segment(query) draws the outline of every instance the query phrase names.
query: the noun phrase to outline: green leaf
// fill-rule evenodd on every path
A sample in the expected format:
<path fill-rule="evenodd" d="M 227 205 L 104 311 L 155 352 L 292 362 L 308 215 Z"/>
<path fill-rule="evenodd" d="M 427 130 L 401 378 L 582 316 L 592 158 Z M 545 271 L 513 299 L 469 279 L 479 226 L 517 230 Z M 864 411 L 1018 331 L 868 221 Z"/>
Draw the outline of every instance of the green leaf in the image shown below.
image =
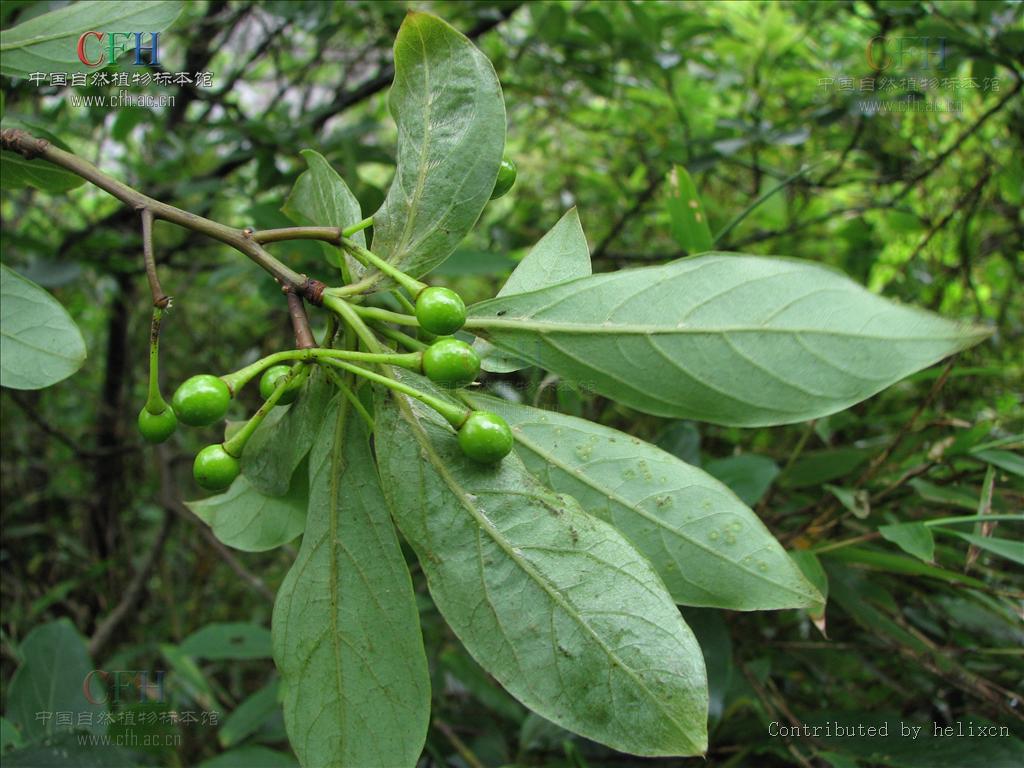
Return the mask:
<path fill-rule="evenodd" d="M 823 487 L 833 494 L 840 503 L 858 519 L 866 519 L 870 514 L 870 495 L 868 491 L 864 489 L 859 489 L 855 490 L 841 487 L 825 483 Z"/>
<path fill-rule="evenodd" d="M 273 496 L 282 496 L 290 491 L 297 467 L 308 453 L 322 424 L 323 413 L 334 390 L 323 371 L 316 367 L 311 373 L 298 400 L 292 406 L 275 408 L 252 435 L 241 458 L 242 473 L 252 487 L 261 493 Z"/>
<path fill-rule="evenodd" d="M 5 756 L 8 752 L 21 746 L 23 742 L 21 734 L 13 722 L 0 716 L 0 754 Z"/>
<path fill-rule="evenodd" d="M 192 657 L 209 660 L 236 660 L 269 658 L 271 654 L 271 633 L 262 625 L 247 623 L 211 623 L 198 630 L 186 638 L 179 646 L 180 651 Z"/>
<path fill-rule="evenodd" d="M 304 766 L 415 766 L 424 742 L 429 719 L 430 682 L 410 577 L 380 487 L 364 424 L 334 400 L 322 415 L 322 426 L 310 458 L 310 507 L 301 550 L 278 593 L 273 616 L 274 658 L 280 674 L 286 726 L 292 746 Z"/>
<path fill-rule="evenodd" d="M 106 701 L 106 694 L 97 675 L 88 676 L 94 668 L 84 639 L 67 618 L 34 627 L 18 648 L 21 662 L 9 685 L 5 715 L 19 726 L 24 741 L 29 742 L 52 736 L 62 731 L 79 730 L 103 732 L 106 727 L 99 716 L 107 711 L 106 704 L 92 702 Z M 69 712 L 73 715 L 71 724 L 57 725 L 57 712 Z M 90 700 L 83 691 L 86 684 L 90 686 Z M 50 713 L 49 717 L 36 718 L 37 713 Z"/>
<path fill-rule="evenodd" d="M 930 563 L 934 563 L 934 538 L 930 529 L 920 522 L 910 522 L 880 526 L 878 530 L 883 538 L 895 544 L 909 554 L 923 561 Z"/>
<path fill-rule="evenodd" d="M 81 734 L 62 733 L 41 743 L 34 743 L 4 755 L 3 768 L 133 768 L 138 765 L 137 755 L 112 743 L 104 744 L 84 744 Z"/>
<path fill-rule="evenodd" d="M 128 31 L 161 32 L 170 26 L 179 15 L 184 5 L 180 0 L 148 0 L 111 3 L 104 0 L 94 0 L 75 3 L 54 11 L 37 16 L 0 33 L 0 74 L 10 77 L 27 77 L 30 73 L 73 72 L 89 71 L 100 68 L 86 66 L 78 59 L 77 48 L 79 37 L 87 31 Z M 129 52 L 134 56 L 134 37 L 130 42 Z M 148 36 L 143 42 L 148 44 Z"/>
<path fill-rule="evenodd" d="M 82 185 L 85 179 L 41 158 L 28 159 L 19 153 L 10 151 L 0 151 L 0 189 L 18 189 L 30 186 L 48 193 L 63 193 Z M 53 134 L 40 126 L 19 120 L 11 120 L 4 118 L 2 125 L 4 129 L 20 128 L 39 138 L 43 138 L 60 148 L 69 151 L 70 147 Z"/>
<path fill-rule="evenodd" d="M 46 291 L 0 263 L 0 386 L 23 390 L 40 389 L 59 382 L 77 371 L 86 360 L 85 342 L 75 322 L 61 304 Z"/>
<path fill-rule="evenodd" d="M 377 401 L 375 439 L 384 488 L 398 525 L 417 554 L 437 608 L 476 660 L 524 705 L 561 726 L 619 750 L 642 755 L 693 755 L 706 749 L 707 686 L 702 652 L 654 570 L 611 526 L 584 513 L 573 497 L 556 495 L 533 479 L 513 452 L 494 467 L 476 465 L 462 455 L 452 430 L 435 412 L 403 396 L 383 397 Z"/>
<path fill-rule="evenodd" d="M 440 264 L 471 229 L 491 196 L 502 157 L 505 138 L 505 109 L 500 85 L 491 63 L 466 37 L 435 16 L 411 10 L 401 26 L 394 47 L 395 77 L 390 96 L 390 109 L 399 129 L 397 171 L 384 203 L 374 216 L 374 251 L 403 271 L 418 277 Z"/>
<path fill-rule="evenodd" d="M 619 529 L 656 568 L 676 603 L 744 610 L 763 610 L 812 606 L 823 601 L 761 521 L 732 491 L 713 477 L 656 447 L 624 433 L 582 419 L 482 396 L 470 397 L 475 407 L 500 413 L 510 424 L 523 461 L 532 474 L 556 491 L 574 496 L 585 510 Z"/>
<path fill-rule="evenodd" d="M 690 255 L 711 250 L 713 242 L 706 214 L 695 185 L 686 168 L 675 164 L 668 174 L 668 191 L 666 204 L 670 219 L 671 234 L 677 243 Z"/>
<path fill-rule="evenodd" d="M 1000 450 L 980 450 L 978 451 L 973 451 L 969 454 L 973 457 L 1011 473 L 1020 476 L 1024 476 L 1024 457 L 1016 453 L 1010 451 Z"/>
<path fill-rule="evenodd" d="M 913 478 L 908 483 L 923 500 L 944 505 L 951 505 L 974 511 L 977 507 L 977 500 L 973 495 L 955 487 L 938 486 L 921 478 Z"/>
<path fill-rule="evenodd" d="M 713 727 L 721 720 L 725 710 L 727 694 L 731 685 L 734 671 L 731 639 L 728 626 L 719 610 L 700 608 L 684 608 L 683 618 L 693 631 L 703 652 L 707 671 L 709 691 L 709 720 Z"/>
<path fill-rule="evenodd" d="M 827 601 L 829 593 L 829 585 L 828 576 L 817 555 L 807 550 L 796 550 L 789 553 L 791 558 L 800 569 L 804 576 L 815 588 L 821 595 L 824 601 Z M 808 610 L 809 615 L 815 620 L 823 621 L 825 614 L 825 602 Z"/>
<path fill-rule="evenodd" d="M 831 268 L 793 260 L 716 253 L 663 265 L 599 274 L 525 294 L 488 300 L 471 307 L 467 329 L 535 364 L 629 406 L 656 415 L 696 419 L 734 426 L 761 426 L 795 422 L 836 412 L 868 397 L 900 379 L 988 336 L 988 330 L 955 323 L 919 309 L 899 305 L 872 294 Z"/>
<path fill-rule="evenodd" d="M 742 454 L 708 462 L 704 467 L 705 471 L 725 484 L 748 505 L 754 505 L 763 497 L 780 471 L 778 467 L 770 458 L 753 454 Z"/>
<path fill-rule="evenodd" d="M 307 475 L 301 465 L 293 475 L 291 488 L 285 496 L 268 496 L 256 490 L 245 475 L 240 475 L 225 493 L 195 501 L 186 502 L 186 506 L 210 527 L 217 538 L 226 545 L 242 551 L 257 552 L 273 549 L 293 540 L 302 533 L 305 523 L 308 500 L 307 493 Z"/>
<path fill-rule="evenodd" d="M 588 244 L 582 228 L 577 209 L 573 206 L 559 221 L 531 250 L 514 270 L 497 295 L 504 296 L 527 292 L 591 274 L 592 269 Z M 507 373 L 526 367 L 530 364 L 495 347 L 481 338 L 474 344 L 481 358 L 481 367 L 488 372 Z"/>
<path fill-rule="evenodd" d="M 359 202 L 341 177 L 321 154 L 313 150 L 307 149 L 300 151 L 309 168 L 299 176 L 281 211 L 298 225 L 311 226 L 347 227 L 358 223 L 363 219 Z M 330 262 L 338 264 L 341 253 L 339 247 L 326 243 L 319 244 Z M 364 267 L 352 257 L 345 256 L 351 278 L 355 279 L 363 273 Z M 350 238 L 365 247 L 365 233 L 360 230 Z"/>
<path fill-rule="evenodd" d="M 279 681 L 274 680 L 244 700 L 227 717 L 218 732 L 218 739 L 222 747 L 227 748 L 233 746 L 254 733 L 279 709 L 278 698 Z"/>
<path fill-rule="evenodd" d="M 977 547 L 1021 565 L 1024 565 L 1024 543 L 1020 540 L 1013 540 L 989 536 L 986 536 L 963 532 L 952 529 L 935 527 L 928 530 L 958 537 Z"/>
<path fill-rule="evenodd" d="M 211 710 L 217 706 L 217 699 L 209 682 L 193 657 L 184 652 L 177 646 L 170 644 L 160 644 L 159 648 L 161 653 L 174 672 L 173 683 L 169 682 L 173 690 L 177 690 L 188 700 L 195 702 L 205 709 Z"/>
<path fill-rule="evenodd" d="M 257 745 L 245 745 L 225 752 L 213 758 L 206 760 L 199 764 L 198 768 L 261 768 L 298 768 L 298 764 L 290 754 L 281 752 Z"/>

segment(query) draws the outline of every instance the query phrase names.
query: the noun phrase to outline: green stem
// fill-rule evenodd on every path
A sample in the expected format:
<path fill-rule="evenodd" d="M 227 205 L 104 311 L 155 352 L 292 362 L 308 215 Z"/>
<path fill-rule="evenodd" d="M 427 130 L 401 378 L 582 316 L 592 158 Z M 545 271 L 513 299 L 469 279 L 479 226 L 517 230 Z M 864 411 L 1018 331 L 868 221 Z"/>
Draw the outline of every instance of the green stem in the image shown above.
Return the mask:
<path fill-rule="evenodd" d="M 378 333 L 394 341 L 405 348 L 415 351 L 421 351 L 427 348 L 429 345 L 398 330 L 386 325 L 373 323 L 372 326 Z"/>
<path fill-rule="evenodd" d="M 401 290 L 396 290 L 392 292 L 399 303 L 401 304 L 408 314 L 415 315 L 415 306 L 412 301 L 409 300 Z"/>
<path fill-rule="evenodd" d="M 340 316 L 357 335 L 371 352 L 381 352 L 381 346 L 371 331 L 349 302 L 334 296 L 324 295 L 322 304 Z"/>
<path fill-rule="evenodd" d="M 368 267 L 374 267 L 382 273 L 387 275 L 393 279 L 400 285 L 410 292 L 413 296 L 417 296 L 427 285 L 411 277 L 359 244 L 347 238 L 342 238 L 342 247 L 356 259 Z"/>
<path fill-rule="evenodd" d="M 470 414 L 471 410 L 445 401 L 423 392 L 409 385 L 361 367 L 338 360 L 328 360 L 328 364 L 342 369 L 417 399 L 440 413 L 451 425 L 457 429 L 464 423 Z"/>
<path fill-rule="evenodd" d="M 344 349 L 311 348 L 307 349 L 286 350 L 269 355 L 239 370 L 221 377 L 228 386 L 233 395 L 255 377 L 268 368 L 279 363 L 289 361 L 317 361 L 331 359 L 345 359 L 369 363 L 380 363 L 399 366 L 415 371 L 420 371 L 422 357 L 419 352 L 403 353 L 370 353 Z"/>
<path fill-rule="evenodd" d="M 342 229 L 341 233 L 343 238 L 347 238 L 373 225 L 373 217 L 367 217 L 359 222 L 346 228 Z"/>
<path fill-rule="evenodd" d="M 223 449 L 232 456 L 240 458 L 248 441 L 270 411 L 275 407 L 277 402 L 295 378 L 304 373 L 301 369 L 295 368 L 287 377 L 282 377 L 275 389 L 268 398 L 240 430 L 222 444 Z"/>
<path fill-rule="evenodd" d="M 158 377 L 159 341 L 163 310 L 158 307 L 154 307 L 151 321 L 148 395 L 145 408 L 149 413 L 156 415 L 163 413 L 168 407 L 160 392 Z"/>
<path fill-rule="evenodd" d="M 374 428 L 374 420 L 370 413 L 366 410 L 362 403 L 357 396 L 338 373 L 330 368 L 325 366 L 323 370 L 328 375 L 352 406 L 362 417 L 371 433 Z"/>
<path fill-rule="evenodd" d="M 378 307 L 356 306 L 353 309 L 362 317 L 385 322 L 389 322 L 409 326 L 418 326 L 419 322 L 415 316 L 398 313 Z"/>
<path fill-rule="evenodd" d="M 923 521 L 923 526 L 930 527 L 957 523 L 976 522 L 1009 521 L 1024 522 L 1024 515 L 1008 513 L 1006 514 L 990 514 L 959 516 L 934 519 Z"/>

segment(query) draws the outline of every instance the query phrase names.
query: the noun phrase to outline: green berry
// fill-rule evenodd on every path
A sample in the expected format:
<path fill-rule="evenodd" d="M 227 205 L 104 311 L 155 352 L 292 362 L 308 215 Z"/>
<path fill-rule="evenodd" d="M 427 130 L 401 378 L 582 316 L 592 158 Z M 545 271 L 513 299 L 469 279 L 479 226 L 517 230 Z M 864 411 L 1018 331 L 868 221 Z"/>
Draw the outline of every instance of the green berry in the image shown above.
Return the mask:
<path fill-rule="evenodd" d="M 498 172 L 496 182 L 491 194 L 491 199 L 499 198 L 506 194 L 511 188 L 516 180 L 517 172 L 515 164 L 510 160 L 506 158 L 501 161 Z"/>
<path fill-rule="evenodd" d="M 206 374 L 191 377 L 180 385 L 172 399 L 172 407 L 179 420 L 191 426 L 208 426 L 220 420 L 225 416 L 231 398 L 231 394 L 226 384 L 218 377 Z"/>
<path fill-rule="evenodd" d="M 422 366 L 424 372 L 431 381 L 455 387 L 464 386 L 475 379 L 480 369 L 480 358 L 472 346 L 458 339 L 447 337 L 438 340 L 423 352 Z"/>
<path fill-rule="evenodd" d="M 163 412 L 153 414 L 144 407 L 140 412 L 138 418 L 138 428 L 145 441 L 152 444 L 163 443 L 175 432 L 177 425 L 177 419 L 173 410 L 165 405 Z"/>
<path fill-rule="evenodd" d="M 428 287 L 421 292 L 416 301 L 415 313 L 421 328 L 430 333 L 437 335 L 450 335 L 462 327 L 466 319 L 466 309 L 463 301 L 459 295 L 450 289 L 441 287 Z"/>
<path fill-rule="evenodd" d="M 464 454 L 474 461 L 489 464 L 498 462 L 512 450 L 513 437 L 507 422 L 499 415 L 485 411 L 473 411 L 458 432 L 458 440 Z"/>
<path fill-rule="evenodd" d="M 261 397 L 265 400 L 269 398 L 280 382 L 282 377 L 287 376 L 293 371 L 288 365 L 276 365 L 266 370 L 261 377 L 259 387 Z M 286 405 L 292 403 L 297 398 L 303 383 L 297 378 L 285 390 L 277 401 L 277 405 Z"/>
<path fill-rule="evenodd" d="M 214 444 L 205 447 L 196 456 L 193 467 L 194 478 L 198 485 L 208 490 L 216 491 L 223 490 L 230 486 L 240 472 L 240 465 L 238 459 L 228 453 L 221 444 Z"/>

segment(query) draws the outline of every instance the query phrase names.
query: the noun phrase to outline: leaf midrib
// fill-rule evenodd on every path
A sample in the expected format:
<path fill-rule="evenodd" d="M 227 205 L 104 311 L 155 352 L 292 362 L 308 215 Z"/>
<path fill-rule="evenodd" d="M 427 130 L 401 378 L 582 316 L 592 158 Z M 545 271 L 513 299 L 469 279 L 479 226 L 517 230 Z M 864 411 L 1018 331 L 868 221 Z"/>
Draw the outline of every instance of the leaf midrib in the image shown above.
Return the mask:
<path fill-rule="evenodd" d="M 612 321 L 604 321 L 600 323 L 576 323 L 541 321 L 529 316 L 517 317 L 472 317 L 467 319 L 464 328 L 470 330 L 505 329 L 535 331 L 541 334 L 554 333 L 621 336 L 626 335 L 717 335 L 739 333 L 778 333 L 785 334 L 835 336 L 847 338 L 861 338 L 880 342 L 907 341 L 950 341 L 965 342 L 970 339 L 987 336 L 989 332 L 983 329 L 967 329 L 969 333 L 957 335 L 893 336 L 814 328 L 802 328 L 759 326 L 724 326 L 698 327 L 665 325 L 617 324 Z"/>
<path fill-rule="evenodd" d="M 692 744 L 686 726 L 675 717 L 623 660 L 619 658 L 567 600 L 527 561 L 516 553 L 485 515 L 479 513 L 455 478 L 450 473 L 411 409 L 405 396 L 396 394 L 395 399 L 399 407 L 407 416 L 403 416 L 412 429 L 428 460 L 461 504 L 488 535 L 527 576 L 540 586 L 550 599 L 587 632 L 615 665 L 621 668 L 678 729 L 679 734 Z"/>

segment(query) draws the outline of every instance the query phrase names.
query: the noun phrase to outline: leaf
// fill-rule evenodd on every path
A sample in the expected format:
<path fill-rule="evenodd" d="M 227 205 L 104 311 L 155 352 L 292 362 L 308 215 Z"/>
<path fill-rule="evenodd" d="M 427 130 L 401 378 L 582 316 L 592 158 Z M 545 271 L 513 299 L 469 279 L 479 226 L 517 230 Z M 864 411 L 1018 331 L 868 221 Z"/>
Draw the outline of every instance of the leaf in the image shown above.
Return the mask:
<path fill-rule="evenodd" d="M 980 535 L 958 531 L 953 529 L 935 527 L 929 530 L 958 537 L 977 547 L 1021 565 L 1024 565 L 1024 542 L 1018 539 L 1013 540 L 996 537 Z"/>
<path fill-rule="evenodd" d="M 713 241 L 706 214 L 695 185 L 686 168 L 677 164 L 668 173 L 668 191 L 666 206 L 669 214 L 671 233 L 676 242 L 689 254 L 694 254 L 709 251 L 712 247 Z"/>
<path fill-rule="evenodd" d="M 753 454 L 745 454 L 723 458 L 709 462 L 704 467 L 705 471 L 725 484 L 748 505 L 754 505 L 763 497 L 780 471 L 778 467 L 770 458 Z"/>
<path fill-rule="evenodd" d="M 23 390 L 40 389 L 59 382 L 77 371 L 86 360 L 85 342 L 76 324 L 62 305 L 47 292 L 0 263 L 0 386 Z"/>
<path fill-rule="evenodd" d="M 161 653 L 174 672 L 174 685 L 172 689 L 179 691 L 188 700 L 195 702 L 205 709 L 210 710 L 215 709 L 217 700 L 208 680 L 196 662 L 194 658 L 183 651 L 177 646 L 170 644 L 160 644 L 159 648 Z"/>
<path fill-rule="evenodd" d="M 500 85 L 491 63 L 466 37 L 435 16 L 413 11 L 406 16 L 394 45 L 395 77 L 390 96 L 390 108 L 398 128 L 398 158 L 395 176 L 384 203 L 374 215 L 374 251 L 407 274 L 420 276 L 444 261 L 473 226 L 491 196 L 502 157 L 505 138 L 505 109 Z"/>
<path fill-rule="evenodd" d="M 779 483 L 789 488 L 807 488 L 846 476 L 862 464 L 872 455 L 873 451 L 869 449 L 847 446 L 839 448 L 805 452 L 793 465 L 785 470 L 779 479 Z"/>
<path fill-rule="evenodd" d="M 240 475 L 225 493 L 195 501 L 186 502 L 186 506 L 210 527 L 217 538 L 226 545 L 242 551 L 257 552 L 273 549 L 291 541 L 301 534 L 305 525 L 307 505 L 307 474 L 301 465 L 293 475 L 291 487 L 285 496 L 268 496 L 256 490 L 245 475 Z"/>
<path fill-rule="evenodd" d="M 20 664 L 11 680 L 7 694 L 6 716 L 19 726 L 24 741 L 29 742 L 52 736 L 62 731 L 76 729 L 102 733 L 106 729 L 99 715 L 107 712 L 107 704 L 94 702 L 105 701 L 106 695 L 97 676 L 88 677 L 93 668 L 84 639 L 67 618 L 34 627 L 19 647 Z M 57 725 L 57 712 L 71 712 L 72 723 Z M 85 685 L 89 685 L 91 701 L 85 694 Z M 49 717 L 37 717 L 37 713 L 51 713 Z M 83 723 L 79 725 L 79 715 L 84 716 Z"/>
<path fill-rule="evenodd" d="M 590 275 L 592 270 L 588 243 L 583 232 L 577 209 L 573 206 L 559 221 L 531 250 L 514 270 L 497 295 L 502 296 L 512 295 L 542 288 L 582 276 Z M 488 372 L 507 373 L 527 367 L 527 363 L 479 338 L 474 344 L 481 358 L 481 367 Z"/>
<path fill-rule="evenodd" d="M 552 722 L 616 749 L 642 755 L 686 755 L 703 753 L 706 747 L 707 684 L 700 648 L 650 565 L 609 525 L 584 513 L 572 497 L 556 495 L 533 479 L 513 453 L 496 466 L 477 466 L 463 456 L 451 428 L 434 412 L 401 396 L 383 397 L 377 402 L 375 438 L 384 489 L 398 525 L 417 554 L 436 606 L 472 656 L 520 702 Z"/>
<path fill-rule="evenodd" d="M 711 476 L 652 445 L 621 432 L 581 419 L 482 396 L 471 396 L 474 406 L 501 414 L 510 424 L 523 462 L 532 474 L 557 492 L 574 495 L 583 509 L 616 527 L 655 567 L 676 603 L 744 610 L 764 610 L 813 606 L 822 600 L 757 516 L 732 491 Z"/>
<path fill-rule="evenodd" d="M 415 766 L 424 742 L 429 719 L 430 682 L 410 577 L 380 487 L 364 427 L 358 418 L 347 418 L 336 398 L 322 416 L 322 426 L 310 458 L 310 506 L 301 550 L 278 593 L 273 616 L 274 659 L 281 675 L 281 690 L 288 736 L 302 764 L 311 768 L 323 766 Z"/>
<path fill-rule="evenodd" d="M 5 756 L 8 752 L 21 746 L 23 742 L 21 734 L 15 725 L 8 719 L 0 717 L 0 754 Z"/>
<path fill-rule="evenodd" d="M 324 410 L 334 390 L 323 371 L 316 367 L 311 373 L 298 400 L 287 408 L 277 407 L 271 412 L 249 440 L 241 460 L 242 474 L 258 492 L 273 496 L 282 496 L 290 491 L 297 467 L 308 453 L 322 424 Z"/>
<path fill-rule="evenodd" d="M 245 745 L 227 751 L 213 758 L 206 760 L 199 764 L 198 768 L 251 768 L 298 768 L 298 764 L 290 754 L 281 752 L 257 745 Z"/>
<path fill-rule="evenodd" d="M 87 739 L 83 739 L 81 734 L 62 733 L 41 743 L 33 743 L 4 755 L 3 768 L 133 768 L 138 765 L 137 755 L 112 743 L 102 744 L 89 744 Z"/>
<path fill-rule="evenodd" d="M 98 68 L 88 66 L 79 60 L 77 49 L 79 38 L 83 33 L 93 30 L 104 32 L 109 30 L 128 31 L 161 32 L 170 26 L 179 15 L 184 5 L 180 0 L 151 0 L 110 3 L 103 0 L 95 0 L 75 3 L 66 7 L 37 16 L 0 33 L 0 74 L 10 77 L 27 77 L 30 73 L 73 72 L 89 71 Z M 135 50 L 133 41 L 130 50 Z"/>
<path fill-rule="evenodd" d="M 939 486 L 919 478 L 913 478 L 908 483 L 923 500 L 944 505 L 949 505 L 959 507 L 973 511 L 977 508 L 977 501 L 974 496 L 956 487 L 949 487 Z"/>
<path fill-rule="evenodd" d="M 492 299 L 472 306 L 466 329 L 535 364 L 636 409 L 657 415 L 695 419 L 733 426 L 761 426 L 795 422 L 837 412 L 876 393 L 896 381 L 988 336 L 988 330 L 958 324 L 919 309 L 897 305 L 873 294 L 828 267 L 791 260 L 716 253 L 663 265 L 599 274 L 525 294 Z"/>
<path fill-rule="evenodd" d="M 709 721 L 713 726 L 720 722 L 725 711 L 726 699 L 733 678 L 734 670 L 731 639 L 728 626 L 719 610 L 701 608 L 684 608 L 683 613 L 684 619 L 694 632 L 704 655 L 709 687 Z"/>
<path fill-rule="evenodd" d="M 83 178 L 41 158 L 28 159 L 18 152 L 8 151 L 0 151 L 0 189 L 20 189 L 28 186 L 50 193 L 64 193 L 85 183 Z M 45 139 L 61 149 L 70 150 L 69 146 L 53 134 L 40 126 L 19 120 L 11 120 L 4 118 L 3 129 L 22 129 L 39 138 Z"/>
<path fill-rule="evenodd" d="M 278 680 L 274 680 L 241 702 L 227 717 L 218 732 L 218 739 L 222 747 L 232 747 L 257 731 L 264 723 L 279 707 L 277 698 L 279 686 Z"/>
<path fill-rule="evenodd" d="M 218 623 L 214 622 L 201 628 L 186 638 L 179 646 L 180 652 L 193 657 L 208 660 L 236 660 L 269 658 L 271 654 L 271 633 L 262 625 L 247 623 Z"/>
<path fill-rule="evenodd" d="M 362 219 L 360 204 L 343 179 L 320 153 L 310 149 L 300 151 L 309 168 L 299 176 L 289 196 L 281 209 L 295 224 L 309 226 L 327 226 L 343 228 L 359 223 Z M 340 247 L 326 243 L 320 243 L 323 251 L 331 263 L 339 263 Z M 354 279 L 363 274 L 364 266 L 350 256 L 345 256 L 350 275 Z M 365 232 L 359 231 L 350 236 L 352 240 L 365 247 Z"/>
<path fill-rule="evenodd" d="M 868 491 L 863 489 L 849 489 L 825 483 L 823 487 L 833 494 L 847 510 L 851 512 L 857 519 L 866 519 L 870 514 L 870 495 Z"/>
<path fill-rule="evenodd" d="M 1010 451 L 1000 450 L 979 450 L 970 452 L 971 456 L 1006 471 L 1019 476 L 1024 476 L 1024 457 L 1016 453 Z"/>
<path fill-rule="evenodd" d="M 878 530 L 883 538 L 895 544 L 909 554 L 923 561 L 930 563 L 934 563 L 934 540 L 931 530 L 921 522 L 910 522 L 880 526 Z"/>

